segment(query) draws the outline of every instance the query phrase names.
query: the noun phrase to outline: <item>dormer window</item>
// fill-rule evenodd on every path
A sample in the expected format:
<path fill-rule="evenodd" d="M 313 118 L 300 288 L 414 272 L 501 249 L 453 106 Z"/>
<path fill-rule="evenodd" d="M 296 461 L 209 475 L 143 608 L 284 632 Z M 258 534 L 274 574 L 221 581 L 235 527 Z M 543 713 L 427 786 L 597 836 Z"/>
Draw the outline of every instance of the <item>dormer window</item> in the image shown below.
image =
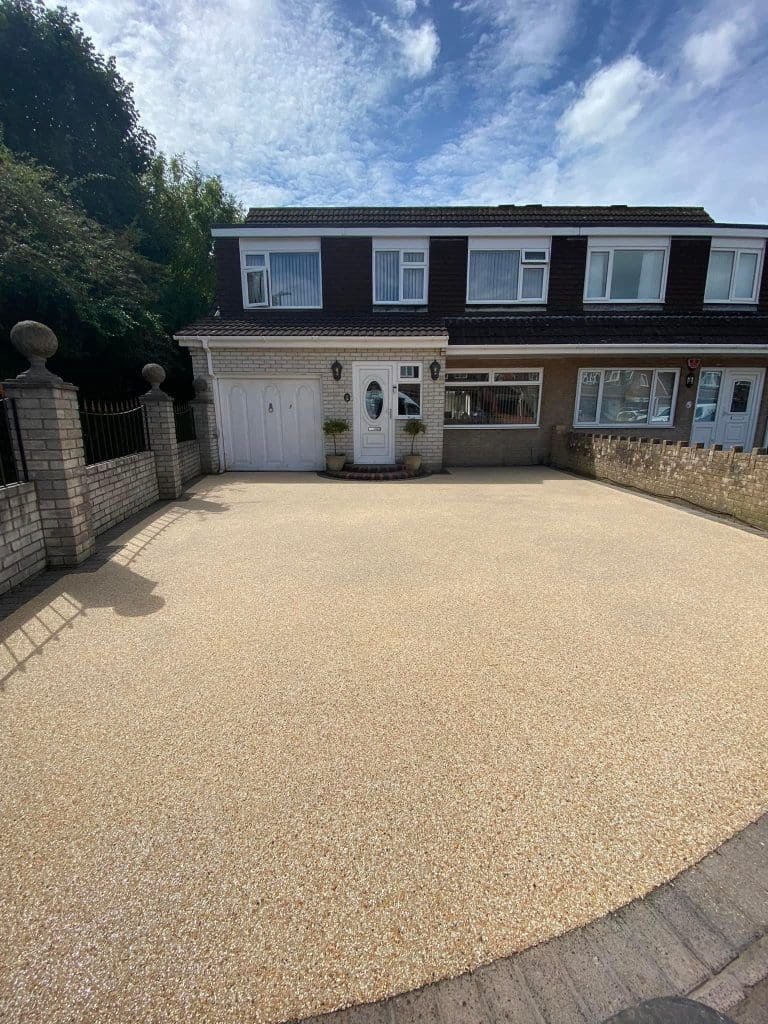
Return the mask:
<path fill-rule="evenodd" d="M 615 240 L 591 238 L 589 244 L 584 296 L 585 302 L 660 302 L 664 299 L 668 246 L 668 239 L 637 238 L 624 240 Z"/>
<path fill-rule="evenodd" d="M 705 292 L 705 302 L 744 303 L 756 303 L 759 277 L 758 271 L 762 255 L 762 247 L 750 246 L 723 245 L 720 240 L 714 240 L 710 254 Z"/>
<path fill-rule="evenodd" d="M 374 241 L 373 300 L 375 304 L 424 305 L 427 299 L 428 240 L 413 240 L 403 241 L 383 239 Z"/>
<path fill-rule="evenodd" d="M 243 295 L 244 308 L 322 308 L 320 255 L 319 244 L 315 251 L 294 251 L 273 247 L 256 248 L 250 245 L 241 252 Z"/>
<path fill-rule="evenodd" d="M 540 242 L 527 245 L 525 241 L 518 239 L 484 238 L 470 240 L 467 282 L 467 304 L 541 303 L 546 300 L 549 254 L 549 239 L 545 247 Z"/>

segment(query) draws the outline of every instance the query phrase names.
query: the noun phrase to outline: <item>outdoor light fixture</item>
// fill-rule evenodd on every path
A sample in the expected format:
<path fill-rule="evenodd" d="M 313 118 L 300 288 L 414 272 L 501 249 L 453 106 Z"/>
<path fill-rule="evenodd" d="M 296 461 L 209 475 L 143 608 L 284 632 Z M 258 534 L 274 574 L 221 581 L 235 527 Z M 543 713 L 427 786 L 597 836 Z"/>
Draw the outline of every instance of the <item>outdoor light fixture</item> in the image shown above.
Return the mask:
<path fill-rule="evenodd" d="M 688 372 L 685 379 L 686 386 L 689 388 L 693 387 L 695 379 L 695 371 L 701 366 L 701 360 L 698 358 L 689 358 L 687 361 Z"/>
<path fill-rule="evenodd" d="M 438 360 L 433 360 L 430 365 L 430 372 L 432 380 L 436 381 L 439 378 L 441 366 Z"/>
<path fill-rule="evenodd" d="M 337 358 L 331 365 L 331 370 L 333 377 L 334 381 L 339 381 L 341 378 L 343 368 L 341 364 Z"/>

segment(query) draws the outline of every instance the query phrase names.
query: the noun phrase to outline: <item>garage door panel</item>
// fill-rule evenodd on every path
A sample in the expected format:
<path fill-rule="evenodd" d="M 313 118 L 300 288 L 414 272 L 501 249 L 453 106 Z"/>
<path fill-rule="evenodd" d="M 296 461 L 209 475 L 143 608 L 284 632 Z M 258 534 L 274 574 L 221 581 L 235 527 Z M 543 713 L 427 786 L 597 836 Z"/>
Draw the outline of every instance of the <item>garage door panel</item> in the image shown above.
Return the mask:
<path fill-rule="evenodd" d="M 225 468 L 238 470 L 310 470 L 322 468 L 323 458 L 321 419 L 320 384 L 318 380 L 266 379 L 219 380 L 221 402 Z"/>

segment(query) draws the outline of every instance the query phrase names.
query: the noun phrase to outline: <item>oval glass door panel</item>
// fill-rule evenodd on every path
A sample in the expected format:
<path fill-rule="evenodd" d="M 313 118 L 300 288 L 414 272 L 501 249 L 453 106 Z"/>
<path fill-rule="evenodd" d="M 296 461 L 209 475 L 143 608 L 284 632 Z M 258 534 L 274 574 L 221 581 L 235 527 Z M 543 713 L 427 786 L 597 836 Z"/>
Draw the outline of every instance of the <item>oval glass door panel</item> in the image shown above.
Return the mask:
<path fill-rule="evenodd" d="M 375 379 L 370 381 L 365 392 L 365 407 L 367 415 L 371 420 L 375 420 L 379 418 L 382 412 L 383 404 L 383 392 L 382 385 Z"/>

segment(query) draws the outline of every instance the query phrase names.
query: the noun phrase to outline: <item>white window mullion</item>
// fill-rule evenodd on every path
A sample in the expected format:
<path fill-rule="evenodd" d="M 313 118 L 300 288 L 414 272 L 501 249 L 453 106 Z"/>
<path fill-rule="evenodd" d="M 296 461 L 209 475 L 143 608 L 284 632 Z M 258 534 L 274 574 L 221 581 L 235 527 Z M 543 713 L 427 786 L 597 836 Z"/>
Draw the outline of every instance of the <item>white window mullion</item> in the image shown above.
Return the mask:
<path fill-rule="evenodd" d="M 599 370 L 598 390 L 595 423 L 594 425 L 599 425 L 601 421 L 603 393 L 604 389 L 605 370 Z"/>

